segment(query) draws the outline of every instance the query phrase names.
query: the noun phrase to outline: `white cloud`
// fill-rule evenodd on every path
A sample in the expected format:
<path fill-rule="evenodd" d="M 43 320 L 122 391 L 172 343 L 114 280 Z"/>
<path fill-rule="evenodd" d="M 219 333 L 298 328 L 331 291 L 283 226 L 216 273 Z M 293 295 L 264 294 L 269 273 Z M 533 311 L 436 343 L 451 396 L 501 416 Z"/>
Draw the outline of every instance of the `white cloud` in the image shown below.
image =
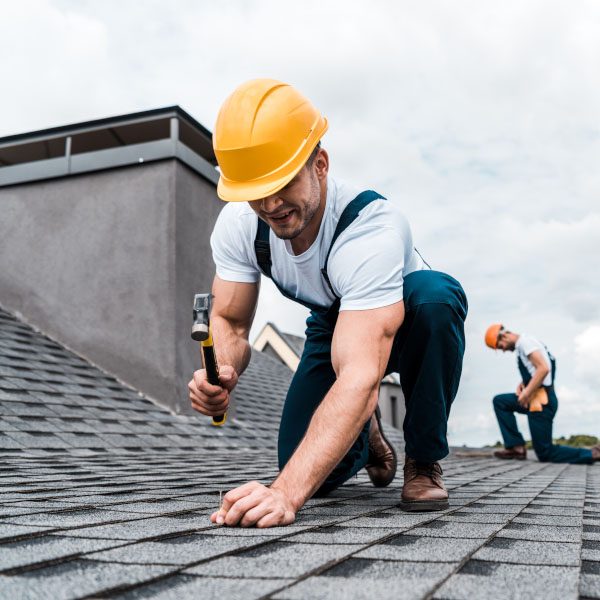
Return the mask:
<path fill-rule="evenodd" d="M 494 356 L 481 342 L 486 325 L 498 320 L 542 338 L 559 357 L 559 383 L 579 393 L 573 405 L 586 401 L 583 379 L 592 382 L 593 368 L 577 356 L 572 342 L 582 329 L 599 323 L 600 278 L 595 277 L 600 246 L 600 171 L 597 167 L 600 144 L 600 5 L 594 0 L 567 3 L 556 0 L 436 2 L 341 1 L 292 3 L 269 0 L 204 3 L 191 0 L 134 2 L 77 0 L 24 0 L 4 4 L 0 28 L 0 79 L 3 87 L 0 135 L 178 103 L 211 129 L 221 100 L 241 81 L 255 76 L 272 76 L 296 84 L 329 118 L 331 127 L 325 139 L 335 175 L 378 190 L 402 205 L 412 224 L 415 241 L 434 268 L 450 272 L 462 282 L 470 299 L 465 373 L 452 417 L 490 411 L 494 393 L 513 390 L 518 378 L 512 358 Z M 265 284 L 254 331 L 268 318 L 284 330 L 302 332 L 305 312 L 278 298 L 271 286 Z M 481 423 L 467 436 L 470 443 L 493 441 L 498 435 Z M 600 418 L 592 417 L 585 427 L 600 431 Z M 561 409 L 556 422 L 572 423 Z"/>
<path fill-rule="evenodd" d="M 588 384 L 590 388 L 597 390 L 600 388 L 600 325 L 594 325 L 589 327 L 575 337 L 575 358 L 576 362 L 575 371 L 578 376 Z M 600 405 L 600 394 L 596 393 L 596 400 Z"/>

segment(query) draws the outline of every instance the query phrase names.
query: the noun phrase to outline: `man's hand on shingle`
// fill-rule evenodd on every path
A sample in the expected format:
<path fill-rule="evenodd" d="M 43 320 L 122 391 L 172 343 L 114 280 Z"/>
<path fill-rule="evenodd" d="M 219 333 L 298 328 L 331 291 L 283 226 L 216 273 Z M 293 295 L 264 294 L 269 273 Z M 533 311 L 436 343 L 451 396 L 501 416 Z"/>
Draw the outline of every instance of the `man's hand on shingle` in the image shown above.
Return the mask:
<path fill-rule="evenodd" d="M 227 493 L 224 497 L 221 509 L 211 515 L 211 522 L 218 524 L 247 527 L 255 526 L 260 528 L 289 525 L 295 521 L 295 511 L 292 504 L 283 491 L 267 487 L 256 481 L 251 481 Z"/>

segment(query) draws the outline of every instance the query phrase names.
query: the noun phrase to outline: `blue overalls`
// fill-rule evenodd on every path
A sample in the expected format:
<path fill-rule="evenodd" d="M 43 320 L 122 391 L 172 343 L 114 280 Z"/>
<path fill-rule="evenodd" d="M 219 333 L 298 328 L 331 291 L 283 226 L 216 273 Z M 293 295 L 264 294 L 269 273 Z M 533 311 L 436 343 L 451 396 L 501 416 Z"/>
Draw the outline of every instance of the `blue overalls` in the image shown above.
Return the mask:
<path fill-rule="evenodd" d="M 399 372 L 406 403 L 404 426 L 406 454 L 420 462 L 431 463 L 448 456 L 447 422 L 452 402 L 458 389 L 465 346 L 464 323 L 467 312 L 467 300 L 460 284 L 447 274 L 430 270 L 411 273 L 404 278 L 405 319 L 394 340 L 386 373 Z M 317 306 L 292 296 L 273 281 L 283 295 L 309 308 L 311 313 L 307 320 L 306 341 L 299 365 L 290 385 L 282 413 L 278 443 L 279 469 L 283 468 L 304 436 L 314 412 L 337 378 L 331 363 L 331 343 L 340 308 L 339 297 L 329 308 Z M 324 495 L 338 487 L 366 465 L 368 457 L 369 420 L 348 452 L 327 478 L 316 494 Z M 386 201 L 374 191 L 365 191 L 358 195 L 344 210 L 335 230 L 321 273 L 331 289 L 327 272 L 327 262 L 333 246 L 338 237 L 357 217 L 362 209 L 373 201 Z M 255 246 L 256 256 L 262 272 L 272 280 L 269 238 L 269 227 L 259 218 Z"/>
<path fill-rule="evenodd" d="M 493 400 L 494 408 L 499 424 L 505 447 L 524 446 L 525 442 L 518 428 L 514 413 L 518 412 L 527 415 L 533 447 L 537 457 L 542 462 L 585 464 L 593 462 L 591 450 L 553 444 L 552 435 L 552 423 L 558 407 L 558 402 L 554 387 L 556 368 L 556 359 L 548 352 L 551 364 L 551 386 L 544 386 L 548 396 L 548 402 L 540 412 L 531 412 L 526 408 L 519 406 L 517 394 L 505 394 L 497 395 Z M 532 377 L 522 360 L 518 356 L 518 366 L 524 386 L 528 384 Z"/>

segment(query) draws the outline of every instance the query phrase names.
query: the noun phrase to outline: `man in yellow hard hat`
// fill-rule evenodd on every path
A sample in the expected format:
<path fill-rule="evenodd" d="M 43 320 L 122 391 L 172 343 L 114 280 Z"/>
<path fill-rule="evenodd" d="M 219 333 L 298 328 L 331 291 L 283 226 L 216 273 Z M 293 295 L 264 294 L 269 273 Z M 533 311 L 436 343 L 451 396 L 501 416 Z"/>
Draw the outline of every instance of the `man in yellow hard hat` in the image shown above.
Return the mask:
<path fill-rule="evenodd" d="M 518 367 L 522 380 L 518 385 L 515 393 L 500 394 L 494 397 L 493 402 L 494 408 L 506 449 L 493 452 L 497 458 L 523 460 L 527 457 L 525 442 L 518 428 L 515 416 L 516 412 L 527 415 L 534 450 L 539 460 L 545 462 L 588 464 L 600 459 L 600 445 L 591 449 L 579 448 L 553 444 L 552 435 L 553 420 L 558 408 L 558 402 L 554 385 L 556 369 L 556 360 L 542 342 L 529 335 L 516 333 L 508 330 L 500 322 L 489 326 L 485 334 L 485 342 L 488 347 L 505 351 L 516 352 Z"/>
<path fill-rule="evenodd" d="M 468 307 L 461 285 L 449 275 L 429 270 L 414 247 L 409 223 L 395 204 L 372 191 L 354 188 L 329 177 L 329 155 L 319 144 L 328 127 L 327 121 L 309 101 L 290 85 L 270 79 L 257 79 L 239 86 L 221 107 L 212 141 L 220 168 L 218 196 L 228 203 L 218 218 L 211 240 L 216 272 L 211 322 L 220 364 L 220 386 L 209 385 L 204 370 L 197 371 L 189 385 L 192 407 L 206 415 L 221 415 L 227 408 L 230 394 L 250 359 L 248 337 L 256 306 L 261 273 L 272 279 L 283 295 L 310 308 L 303 355 L 288 392 L 281 419 L 278 444 L 280 474 L 268 488 L 254 481 L 226 493 L 221 510 L 211 516 L 213 522 L 235 525 L 266 527 L 291 523 L 300 507 L 313 495 L 329 493 L 364 467 L 375 486 L 388 486 L 396 473 L 396 454 L 381 429 L 377 407 L 379 384 L 386 373 L 399 371 L 407 405 L 404 427 L 406 455 L 401 507 L 406 510 L 439 510 L 449 506 L 439 461 L 449 453 L 446 436 L 448 413 L 458 388 L 464 350 L 464 321 Z"/>

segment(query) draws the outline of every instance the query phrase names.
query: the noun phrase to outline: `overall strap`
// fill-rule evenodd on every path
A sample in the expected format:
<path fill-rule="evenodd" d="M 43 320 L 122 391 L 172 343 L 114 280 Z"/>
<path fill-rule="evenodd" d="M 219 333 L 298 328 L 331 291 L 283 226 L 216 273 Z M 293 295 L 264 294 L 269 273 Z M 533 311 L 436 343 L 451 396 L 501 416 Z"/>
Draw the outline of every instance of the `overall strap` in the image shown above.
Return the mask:
<path fill-rule="evenodd" d="M 272 279 L 271 268 L 272 266 L 270 244 L 269 242 L 270 228 L 262 219 L 258 218 L 258 224 L 257 231 L 254 243 L 255 252 L 259 268 L 268 278 Z"/>
<path fill-rule="evenodd" d="M 338 298 L 332 286 L 327 273 L 327 268 L 329 257 L 333 247 L 339 236 L 349 225 L 353 223 L 363 209 L 372 202 L 376 200 L 387 200 L 382 196 L 373 190 L 368 190 L 361 193 L 348 204 L 341 215 L 333 235 L 321 272 L 333 295 Z"/>
<path fill-rule="evenodd" d="M 528 370 L 525 364 L 519 355 L 517 358 L 518 368 L 524 385 L 527 385 L 531 379 L 531 375 Z"/>
<path fill-rule="evenodd" d="M 519 356 L 517 359 L 518 363 L 518 367 L 524 384 L 527 385 L 532 377 L 521 358 Z M 550 386 L 542 386 L 545 387 L 550 387 L 554 386 L 555 381 L 556 369 L 556 360 L 552 354 L 548 350 L 548 355 L 550 360 L 551 378 L 551 382 Z"/>
<path fill-rule="evenodd" d="M 555 382 L 556 368 L 556 359 L 548 349 L 546 346 L 544 346 L 548 355 L 550 361 L 551 367 L 551 377 L 552 381 L 551 384 L 553 387 Z"/>

